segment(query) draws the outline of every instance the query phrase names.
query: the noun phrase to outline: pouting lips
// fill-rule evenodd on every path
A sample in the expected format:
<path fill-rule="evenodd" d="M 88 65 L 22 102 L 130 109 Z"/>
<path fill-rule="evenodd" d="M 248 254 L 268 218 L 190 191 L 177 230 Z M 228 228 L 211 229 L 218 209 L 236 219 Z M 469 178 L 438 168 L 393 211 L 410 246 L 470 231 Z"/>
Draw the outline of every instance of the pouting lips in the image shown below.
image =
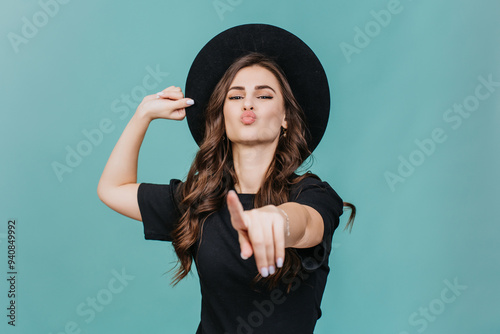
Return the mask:
<path fill-rule="evenodd" d="M 250 111 L 244 111 L 241 116 L 240 118 L 243 124 L 248 125 L 252 124 L 256 120 L 256 116 L 254 112 Z"/>

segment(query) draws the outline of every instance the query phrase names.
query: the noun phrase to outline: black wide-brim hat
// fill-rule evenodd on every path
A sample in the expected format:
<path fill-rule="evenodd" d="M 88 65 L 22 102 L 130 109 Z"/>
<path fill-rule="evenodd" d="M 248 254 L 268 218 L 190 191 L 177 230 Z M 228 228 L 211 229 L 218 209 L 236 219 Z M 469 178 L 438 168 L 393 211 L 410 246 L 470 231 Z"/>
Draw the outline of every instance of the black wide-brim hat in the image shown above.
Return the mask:
<path fill-rule="evenodd" d="M 330 107 L 330 97 L 328 81 L 324 70 L 319 60 L 312 50 L 298 37 L 287 31 L 275 26 L 264 24 L 245 24 L 228 29 L 211 39 L 201 50 L 196 57 L 189 71 L 185 89 L 185 96 L 193 99 L 196 103 L 186 110 L 188 124 L 193 137 L 199 146 L 203 141 L 205 125 L 204 111 L 215 87 L 231 64 L 238 58 L 252 52 L 257 52 L 265 55 L 274 60 L 281 68 L 285 74 L 295 97 L 305 113 L 306 119 L 306 124 L 311 136 L 308 140 L 308 147 L 311 152 L 316 148 L 324 134 L 328 122 Z"/>

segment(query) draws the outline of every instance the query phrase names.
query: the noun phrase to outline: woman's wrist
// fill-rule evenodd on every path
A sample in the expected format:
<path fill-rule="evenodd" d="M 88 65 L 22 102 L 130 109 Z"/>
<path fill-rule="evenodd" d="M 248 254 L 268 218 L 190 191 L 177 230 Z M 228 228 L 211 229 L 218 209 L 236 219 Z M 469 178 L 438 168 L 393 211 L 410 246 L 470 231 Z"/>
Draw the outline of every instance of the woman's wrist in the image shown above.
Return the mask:
<path fill-rule="evenodd" d="M 279 207 L 277 207 L 280 211 L 285 220 L 284 223 L 284 229 L 285 237 L 289 237 L 290 235 L 290 220 L 288 215 L 286 211 Z"/>
<path fill-rule="evenodd" d="M 154 118 L 151 114 L 151 113 L 142 108 L 138 108 L 133 116 L 133 119 L 136 119 L 134 120 L 141 123 L 145 123 L 148 125 Z"/>

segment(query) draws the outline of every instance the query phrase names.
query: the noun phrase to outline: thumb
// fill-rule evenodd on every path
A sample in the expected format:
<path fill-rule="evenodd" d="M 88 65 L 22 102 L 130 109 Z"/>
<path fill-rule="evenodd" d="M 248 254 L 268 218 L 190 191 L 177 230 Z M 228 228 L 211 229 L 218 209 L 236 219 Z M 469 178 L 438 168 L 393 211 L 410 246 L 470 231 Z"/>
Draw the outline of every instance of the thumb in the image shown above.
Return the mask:
<path fill-rule="evenodd" d="M 184 99 L 180 99 L 176 101 L 175 100 L 174 108 L 176 109 L 180 109 L 188 107 L 194 104 L 195 103 L 193 99 L 189 98 L 182 98 Z"/>
<path fill-rule="evenodd" d="M 189 107 L 195 103 L 193 99 L 189 98 L 184 98 L 176 100 L 166 99 L 161 99 L 164 101 L 168 101 L 169 104 L 167 105 L 173 110 L 179 110 Z"/>
<path fill-rule="evenodd" d="M 170 118 L 176 120 L 181 120 L 185 118 L 186 114 L 186 108 L 194 104 L 194 100 L 193 100 L 189 98 L 185 98 L 174 101 L 170 101 L 171 105 L 170 104 L 171 112 L 169 119 Z"/>

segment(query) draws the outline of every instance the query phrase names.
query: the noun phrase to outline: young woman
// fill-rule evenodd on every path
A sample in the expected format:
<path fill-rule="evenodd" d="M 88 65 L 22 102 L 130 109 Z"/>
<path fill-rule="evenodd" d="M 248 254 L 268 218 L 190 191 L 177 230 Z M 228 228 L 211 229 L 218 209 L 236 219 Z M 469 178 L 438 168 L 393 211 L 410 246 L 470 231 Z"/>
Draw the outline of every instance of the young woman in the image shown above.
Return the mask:
<path fill-rule="evenodd" d="M 156 94 L 145 97 L 119 139 L 102 174 L 98 187 L 98 195 L 105 204 L 119 213 L 143 222 L 146 239 L 171 241 L 179 259 L 179 267 L 174 279 L 175 284 L 191 271 L 193 259 L 200 279 L 202 298 L 201 321 L 196 333 L 312 333 L 317 320 L 321 315 L 320 305 L 329 270 L 328 261 L 333 233 L 338 224 L 344 203 L 353 209 L 348 225 L 353 224 L 354 206 L 343 202 L 332 188 L 313 174 L 296 175 L 296 171 L 319 142 L 326 126 L 329 104 L 328 85 L 320 64 L 310 49 L 295 36 L 281 29 L 266 25 L 244 25 L 227 30 L 209 42 L 196 58 L 191 68 L 186 87 L 194 96 L 185 97 L 180 87 L 171 86 Z M 149 123 L 156 118 L 183 120 L 187 115 L 192 133 L 200 147 L 185 181 L 172 179 L 168 185 L 137 183 L 136 176 L 139 150 Z M 300 50 L 301 58 L 292 52 L 288 55 L 277 56 L 282 50 L 282 43 Z M 279 63 L 289 68 L 303 66 L 306 73 L 285 72 Z M 314 82 L 318 87 L 306 85 L 309 81 Z M 295 97 L 294 86 L 302 103 Z"/>

